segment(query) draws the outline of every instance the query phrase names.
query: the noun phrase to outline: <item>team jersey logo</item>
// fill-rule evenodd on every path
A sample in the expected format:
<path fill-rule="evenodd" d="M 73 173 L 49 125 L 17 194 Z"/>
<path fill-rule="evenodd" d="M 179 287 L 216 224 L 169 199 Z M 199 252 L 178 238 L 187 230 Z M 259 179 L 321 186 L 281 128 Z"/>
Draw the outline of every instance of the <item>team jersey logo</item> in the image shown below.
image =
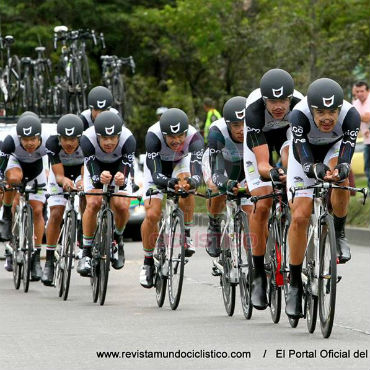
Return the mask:
<path fill-rule="evenodd" d="M 178 133 L 180 129 L 180 122 L 176 125 L 170 125 L 171 132 L 174 134 Z"/>
<path fill-rule="evenodd" d="M 99 109 L 103 109 L 104 108 L 106 104 L 106 100 L 102 100 L 104 101 L 97 101 L 97 106 Z"/>
<path fill-rule="evenodd" d="M 334 104 L 334 94 L 333 96 L 329 98 L 324 98 L 323 96 L 323 102 L 324 106 L 329 108 L 330 107 Z"/>
<path fill-rule="evenodd" d="M 276 89 L 272 89 L 273 95 L 276 98 L 278 98 L 282 96 L 283 94 L 283 86 L 280 87 L 282 88 Z"/>
<path fill-rule="evenodd" d="M 73 127 L 69 129 L 67 128 L 65 128 L 65 132 L 66 136 L 72 136 L 74 133 L 75 127 Z"/>
<path fill-rule="evenodd" d="M 32 130 L 32 126 L 28 128 L 23 128 L 23 131 L 24 135 L 28 136 L 29 135 L 30 135 Z"/>
<path fill-rule="evenodd" d="M 105 127 L 105 131 L 107 135 L 112 135 L 114 131 L 114 125 L 110 127 Z"/>

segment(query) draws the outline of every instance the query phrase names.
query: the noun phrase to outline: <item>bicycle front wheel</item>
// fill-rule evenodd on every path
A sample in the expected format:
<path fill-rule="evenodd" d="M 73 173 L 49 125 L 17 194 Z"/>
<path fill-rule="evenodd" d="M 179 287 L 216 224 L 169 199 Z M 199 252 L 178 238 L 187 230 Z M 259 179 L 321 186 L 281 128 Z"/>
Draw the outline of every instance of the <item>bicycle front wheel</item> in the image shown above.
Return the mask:
<path fill-rule="evenodd" d="M 220 262 L 223 268 L 223 273 L 221 274 L 220 281 L 222 289 L 223 300 L 226 312 L 227 312 L 228 316 L 232 316 L 234 312 L 235 306 L 235 285 L 231 281 L 231 273 L 233 266 L 231 251 L 231 245 L 232 241 L 230 237 L 231 232 L 227 228 L 225 231 L 226 225 L 226 221 L 222 219 L 221 226 L 222 233 L 221 238 L 221 249 Z"/>
<path fill-rule="evenodd" d="M 335 312 L 336 293 L 337 275 L 337 266 L 336 262 L 337 258 L 336 249 L 336 242 L 333 218 L 331 215 L 327 215 L 323 220 L 321 226 L 321 232 L 319 254 L 319 273 L 318 290 L 319 312 L 322 333 L 324 338 L 328 338 L 331 333 L 333 325 Z"/>
<path fill-rule="evenodd" d="M 13 262 L 12 260 L 13 266 L 13 278 L 15 289 L 18 290 L 20 286 L 22 276 L 23 272 L 22 271 L 23 267 L 22 260 L 19 261 L 21 253 L 22 253 L 19 249 L 19 240 L 18 236 L 14 235 L 12 236 L 13 240 L 12 244 L 13 252 L 12 250 L 13 258 Z"/>
<path fill-rule="evenodd" d="M 23 208 L 23 218 L 22 222 L 23 236 L 23 243 L 22 247 L 23 253 L 23 286 L 24 292 L 28 292 L 31 272 L 32 258 L 32 254 L 34 250 L 33 225 L 33 218 L 32 209 L 29 205 Z"/>
<path fill-rule="evenodd" d="M 75 211 L 71 210 L 67 218 L 66 226 L 64 230 L 65 232 L 62 258 L 63 258 L 64 275 L 63 282 L 63 300 L 67 300 L 69 291 L 73 260 L 74 258 L 74 248 L 76 241 L 76 228 L 77 216 Z"/>
<path fill-rule="evenodd" d="M 248 220 L 246 214 L 241 213 L 239 217 L 235 220 L 236 226 L 237 246 L 238 250 L 239 268 L 239 284 L 241 301 L 243 313 L 246 319 L 248 320 L 252 317 L 253 307 L 251 300 L 252 273 L 253 269 L 251 244 L 250 240 Z"/>
<path fill-rule="evenodd" d="M 113 216 L 111 212 L 107 211 L 103 218 L 101 230 L 100 241 L 101 239 L 100 248 L 99 271 L 100 286 L 99 293 L 99 301 L 100 305 L 104 305 L 105 300 L 106 296 L 107 288 L 110 266 L 111 256 L 111 251 L 113 239 Z"/>
<path fill-rule="evenodd" d="M 185 256 L 185 251 L 184 247 L 185 243 L 185 235 L 183 213 L 179 210 L 173 214 L 169 240 L 169 252 L 168 291 L 170 306 L 173 311 L 178 307 L 180 300 L 182 289 L 184 272 Z"/>
<path fill-rule="evenodd" d="M 274 230 L 275 225 L 273 220 L 269 231 L 269 236 L 267 242 L 267 251 L 266 255 L 268 259 L 268 269 L 267 273 L 268 281 L 268 295 L 270 308 L 271 318 L 274 323 L 278 323 L 280 319 L 281 311 L 281 288 L 278 284 L 276 277 L 278 272 L 279 261 L 281 261 L 281 248 L 277 239 L 274 233 L 278 230 Z"/>
<path fill-rule="evenodd" d="M 166 289 L 168 270 L 168 260 L 166 259 L 164 235 L 164 228 L 158 237 L 156 242 L 154 260 L 155 258 L 155 279 L 156 299 L 158 307 L 162 307 L 165 299 Z M 160 225 L 160 231 L 161 229 L 161 223 Z"/>

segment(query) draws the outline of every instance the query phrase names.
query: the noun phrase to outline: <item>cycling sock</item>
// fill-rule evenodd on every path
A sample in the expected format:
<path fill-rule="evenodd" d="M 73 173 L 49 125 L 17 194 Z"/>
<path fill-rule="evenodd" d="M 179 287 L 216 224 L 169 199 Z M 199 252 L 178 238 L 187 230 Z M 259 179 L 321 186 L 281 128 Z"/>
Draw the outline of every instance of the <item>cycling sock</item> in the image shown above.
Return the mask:
<path fill-rule="evenodd" d="M 152 265 L 154 264 L 153 255 L 153 249 L 151 249 L 149 250 L 144 248 L 144 265 Z"/>
<path fill-rule="evenodd" d="M 3 204 L 3 218 L 9 220 L 12 218 L 12 212 L 11 214 L 12 204 L 8 205 L 4 203 Z"/>
<path fill-rule="evenodd" d="M 302 264 L 296 265 L 289 264 L 290 272 L 290 285 L 293 286 L 298 287 L 302 285 L 302 280 L 301 276 L 302 268 Z"/>
<path fill-rule="evenodd" d="M 115 226 L 114 233 L 118 235 L 122 235 L 124 233 L 125 227 L 124 225 L 121 229 L 119 229 L 116 227 Z"/>
<path fill-rule="evenodd" d="M 253 262 L 255 269 L 256 275 L 258 275 L 263 272 L 264 272 L 264 256 L 254 256 L 253 254 L 252 259 L 253 257 Z"/>
<path fill-rule="evenodd" d="M 92 246 L 93 241 L 93 237 L 91 236 L 87 236 L 83 235 L 83 248 L 88 248 Z"/>
<path fill-rule="evenodd" d="M 343 232 L 344 234 L 345 228 L 346 219 L 347 215 L 343 217 L 337 217 L 334 213 L 334 227 L 337 235 L 338 232 Z"/>
<path fill-rule="evenodd" d="M 191 222 L 185 222 L 185 233 L 186 237 L 189 237 L 190 239 L 190 231 L 193 224 L 192 220 Z"/>

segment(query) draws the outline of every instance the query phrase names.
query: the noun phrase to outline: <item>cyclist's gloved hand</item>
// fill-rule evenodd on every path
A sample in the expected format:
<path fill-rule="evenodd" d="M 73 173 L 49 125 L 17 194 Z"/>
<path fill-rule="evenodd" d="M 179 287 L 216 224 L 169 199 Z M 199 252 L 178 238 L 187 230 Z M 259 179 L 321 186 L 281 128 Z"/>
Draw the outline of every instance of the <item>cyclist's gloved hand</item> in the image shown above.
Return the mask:
<path fill-rule="evenodd" d="M 272 168 L 269 173 L 270 174 L 270 178 L 273 183 L 281 183 L 280 175 L 281 176 L 286 175 L 284 169 L 275 167 L 276 168 Z"/>
<path fill-rule="evenodd" d="M 326 165 L 322 163 L 318 163 L 313 166 L 313 171 L 316 179 L 322 181 L 324 181 L 324 177 L 326 176 L 326 172 L 331 170 L 330 169 L 327 165 Z"/>
<path fill-rule="evenodd" d="M 350 167 L 348 163 L 343 163 L 339 164 L 334 168 L 338 170 L 338 173 L 339 181 L 341 181 L 345 179 L 349 176 L 350 171 Z"/>
<path fill-rule="evenodd" d="M 176 178 L 169 178 L 167 182 L 167 186 L 168 188 L 175 189 L 175 185 L 179 184 L 178 183 L 178 179 Z"/>
<path fill-rule="evenodd" d="M 188 177 L 184 179 L 187 181 L 187 182 L 189 186 L 189 190 L 192 189 L 196 189 L 198 185 L 198 181 L 192 177 Z"/>
<path fill-rule="evenodd" d="M 232 192 L 233 190 L 233 188 L 237 187 L 238 181 L 236 180 L 231 180 L 229 179 L 226 184 L 226 191 L 228 192 Z"/>
<path fill-rule="evenodd" d="M 134 182 L 132 182 L 132 192 L 134 193 L 138 191 L 139 190 L 139 186 Z"/>

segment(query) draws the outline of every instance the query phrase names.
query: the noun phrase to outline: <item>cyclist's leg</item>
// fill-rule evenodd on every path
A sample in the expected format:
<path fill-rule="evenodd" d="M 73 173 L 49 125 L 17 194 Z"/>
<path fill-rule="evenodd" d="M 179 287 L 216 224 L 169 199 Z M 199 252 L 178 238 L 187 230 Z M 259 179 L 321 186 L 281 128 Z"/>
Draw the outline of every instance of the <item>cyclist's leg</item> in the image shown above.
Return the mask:
<path fill-rule="evenodd" d="M 291 201 L 291 194 L 289 191 L 288 196 L 291 213 L 291 222 L 288 233 L 289 250 L 290 258 L 290 284 L 286 304 L 286 314 L 292 317 L 300 317 L 302 314 L 302 297 L 303 289 L 301 275 L 302 269 L 302 265 L 305 253 L 307 242 L 307 232 L 312 210 L 312 203 L 313 190 L 305 190 L 299 191 L 295 194 L 294 202 Z M 295 158 L 290 147 L 287 180 L 287 188 L 312 185 L 315 181 L 307 177 L 304 172 L 302 166 Z"/>
<path fill-rule="evenodd" d="M 124 231 L 126 225 L 130 215 L 129 211 L 131 200 L 130 198 L 113 197 L 111 201 L 111 207 L 114 214 L 115 225 L 114 232 L 114 239 L 116 243 L 113 251 L 112 260 L 112 265 L 115 269 L 119 269 L 123 268 L 125 260 L 124 251 L 123 235 Z M 132 194 L 131 186 L 130 181 L 124 193 Z"/>
<path fill-rule="evenodd" d="M 258 309 L 265 309 L 267 306 L 267 298 L 266 291 L 267 281 L 264 266 L 264 255 L 265 255 L 268 226 L 268 219 L 272 203 L 272 199 L 265 199 L 257 202 L 255 209 L 253 212 L 253 217 L 250 217 L 249 224 L 252 247 L 254 270 L 252 288 L 252 304 Z M 258 196 L 270 194 L 272 190 L 271 182 L 265 182 L 261 180 L 258 170 L 256 158 L 253 152 L 247 147 L 244 149 L 244 170 L 249 190 L 252 196 Z"/>
<path fill-rule="evenodd" d="M 2 240 L 6 241 L 11 239 L 12 210 L 12 207 L 16 193 L 16 191 L 8 191 L 4 193 L 3 200 L 3 216 L 2 221 L 0 224 L 0 233 Z M 20 184 L 23 178 L 23 172 L 17 160 L 11 155 L 5 173 L 5 177 L 7 184 Z"/>
<path fill-rule="evenodd" d="M 50 285 L 52 283 L 54 274 L 54 254 L 58 240 L 60 232 L 60 228 L 63 217 L 65 206 L 67 200 L 61 195 L 56 195 L 49 197 L 48 201 L 50 210 L 50 214 L 47 225 L 46 236 L 46 260 L 42 278 L 42 282 L 46 285 Z M 48 194 L 58 194 L 64 190 L 56 183 L 54 173 L 53 171 L 50 171 L 48 178 Z"/>
<path fill-rule="evenodd" d="M 193 224 L 193 218 L 195 203 L 194 195 L 190 195 L 185 198 L 181 198 L 179 201 L 179 205 L 182 210 L 184 214 L 185 234 L 185 256 L 188 257 L 192 256 L 196 252 L 191 237 L 191 227 Z M 185 182 L 185 178 L 191 176 L 190 165 L 190 154 L 184 158 L 177 163 L 173 170 L 172 177 L 177 177 L 180 184 Z"/>
<path fill-rule="evenodd" d="M 208 254 L 212 257 L 217 257 L 221 254 L 220 243 L 221 231 L 220 220 L 225 204 L 226 200 L 226 196 L 220 196 L 207 200 L 207 206 L 209 219 L 209 223 L 207 233 L 207 241 L 206 250 Z M 218 192 L 217 186 L 213 183 L 212 178 L 209 155 L 209 148 L 204 153 L 202 160 L 202 166 L 203 178 L 206 185 L 208 189 L 211 189 L 212 193 Z"/>
<path fill-rule="evenodd" d="M 332 189 L 331 196 L 331 202 L 333 210 L 334 223 L 336 238 L 337 252 L 340 263 L 345 263 L 351 259 L 350 246 L 349 248 L 348 242 L 345 236 L 345 226 L 348 209 L 350 194 L 350 192 L 348 191 L 336 189 Z M 339 146 L 340 143 L 336 143 L 328 152 L 327 156 L 325 157 L 324 161 L 333 171 L 338 162 Z M 349 179 L 347 178 L 340 184 L 343 186 L 349 186 Z"/>
<path fill-rule="evenodd" d="M 155 247 L 155 243 L 158 233 L 158 225 L 161 215 L 161 204 L 163 196 L 162 194 L 158 194 L 154 195 L 149 198 L 146 194 L 149 189 L 155 187 L 150 171 L 144 162 L 143 197 L 145 210 L 146 214 L 143 222 L 141 226 L 141 233 L 143 245 L 144 257 L 144 262 L 140 272 L 140 284 L 146 288 L 150 288 L 153 286 L 154 268 L 153 252 Z"/>
<path fill-rule="evenodd" d="M 78 265 L 77 270 L 82 276 L 87 276 L 90 270 L 91 262 L 91 254 L 93 238 L 96 228 L 97 221 L 96 218 L 99 211 L 101 207 L 102 201 L 102 197 L 98 196 L 90 195 L 86 195 L 86 208 L 83 215 L 82 219 L 83 235 L 83 253 L 82 257 L 79 261 Z M 91 193 L 100 193 L 103 191 L 100 189 L 95 189 L 90 178 L 89 173 L 85 167 L 84 178 L 84 191 Z"/>

